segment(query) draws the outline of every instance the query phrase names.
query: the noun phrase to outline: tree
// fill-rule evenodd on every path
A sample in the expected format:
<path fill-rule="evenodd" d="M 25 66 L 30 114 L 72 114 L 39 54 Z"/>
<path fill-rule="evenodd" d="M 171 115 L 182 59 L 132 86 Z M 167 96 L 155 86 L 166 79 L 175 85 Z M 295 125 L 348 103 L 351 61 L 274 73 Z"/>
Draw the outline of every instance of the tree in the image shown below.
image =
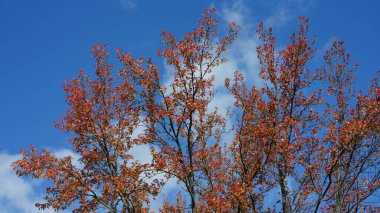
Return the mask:
<path fill-rule="evenodd" d="M 260 76 L 266 84 L 262 89 L 254 87 L 250 90 L 245 86 L 243 75 L 235 73 L 234 83 L 230 88 L 230 79 L 226 80 L 226 85 L 235 96 L 236 105 L 240 112 L 240 118 L 232 150 L 236 175 L 240 185 L 244 187 L 245 195 L 241 197 L 244 208 L 254 212 L 262 211 L 263 201 L 269 190 L 279 186 L 281 197 L 281 212 L 315 212 L 322 210 L 337 212 L 358 211 L 366 208 L 364 201 L 379 189 L 379 163 L 378 158 L 380 149 L 379 138 L 379 95 L 378 76 L 373 80 L 367 95 L 356 94 L 351 87 L 353 82 L 352 71 L 348 66 L 350 56 L 344 52 L 343 41 L 334 41 L 331 49 L 327 51 L 324 57 L 327 65 L 312 72 L 306 67 L 307 63 L 313 56 L 314 51 L 307 37 L 308 27 L 308 19 L 300 17 L 299 29 L 291 34 L 289 43 L 284 50 L 276 51 L 275 40 L 271 28 L 265 29 L 261 23 L 257 32 L 263 44 L 257 48 L 258 56 L 261 65 Z"/>
<path fill-rule="evenodd" d="M 37 151 L 32 145 L 29 151 L 22 151 L 23 159 L 13 163 L 18 175 L 30 175 L 35 178 L 43 178 L 51 181 L 53 186 L 46 189 L 47 196 L 45 197 L 46 203 L 42 204 L 36 204 L 37 207 L 43 209 L 51 207 L 57 210 L 64 209 L 77 201 L 78 207 L 74 211 L 83 212 L 94 211 L 100 207 L 105 208 L 110 212 L 148 212 L 146 205 L 149 201 L 149 194 L 157 194 L 159 185 L 157 181 L 150 184 L 146 181 L 150 176 L 149 165 L 132 161 L 133 157 L 127 151 L 142 141 L 131 139 L 131 135 L 139 123 L 139 117 L 141 113 L 141 107 L 137 96 L 137 92 L 134 88 L 131 81 L 127 78 L 119 79 L 111 77 L 112 65 L 108 64 L 108 54 L 101 45 L 95 45 L 92 52 L 96 60 L 96 79 L 92 80 L 81 71 L 79 77 L 64 85 L 64 89 L 67 93 L 68 113 L 62 117 L 63 121 L 56 124 L 63 132 L 73 133 L 75 137 L 70 140 L 74 151 L 80 155 L 80 166 L 74 164 L 71 157 L 60 158 L 54 157 L 48 150 Z"/>
<path fill-rule="evenodd" d="M 326 120 L 324 126 L 326 130 L 317 151 L 313 153 L 309 160 L 309 164 L 313 169 L 308 171 L 311 178 L 310 180 L 313 186 L 318 199 L 314 211 L 316 213 L 321 202 L 325 200 L 327 209 L 336 212 L 349 212 L 353 211 L 358 212 L 366 199 L 378 190 L 380 182 L 379 159 L 380 150 L 379 143 L 379 110 L 380 92 L 378 76 L 372 80 L 367 94 L 365 95 L 360 90 L 359 94 L 352 89 L 353 79 L 352 69 L 348 69 L 350 55 L 345 52 L 342 41 L 334 41 L 331 49 L 327 51 L 324 57 L 327 66 L 321 69 L 321 76 L 328 84 L 327 94 L 332 95 L 335 100 L 328 105 L 326 112 Z M 315 170 L 314 175 L 311 170 Z"/>
<path fill-rule="evenodd" d="M 235 156 L 235 165 L 238 176 L 243 185 L 247 187 L 249 209 L 256 211 L 262 207 L 265 194 L 276 185 L 280 186 L 282 201 L 282 212 L 296 211 L 297 202 L 303 202 L 302 197 L 293 196 L 288 188 L 288 178 L 297 175 L 296 167 L 299 162 L 297 158 L 297 152 L 303 153 L 309 143 L 309 138 L 302 137 L 318 124 L 317 113 L 311 109 L 320 103 L 319 92 L 314 92 L 307 96 L 302 91 L 309 88 L 313 80 L 307 72 L 306 64 L 312 56 L 313 51 L 307 37 L 308 26 L 307 19 L 302 18 L 298 32 L 294 31 L 290 37 L 290 42 L 284 50 L 279 51 L 277 56 L 275 50 L 275 39 L 270 28 L 266 30 L 261 23 L 257 32 L 263 44 L 257 48 L 258 56 L 261 65 L 260 76 L 266 84 L 262 89 L 254 88 L 249 90 L 243 82 L 243 76 L 236 72 L 234 84 L 230 89 L 237 101 L 236 105 L 241 111 L 240 123 L 233 146 L 233 152 Z M 300 191 L 295 194 L 306 192 Z"/>
<path fill-rule="evenodd" d="M 324 57 L 325 64 L 318 69 L 310 68 L 308 62 L 314 57 L 313 40 L 308 37 L 308 19 L 301 17 L 299 28 L 291 33 L 289 45 L 278 51 L 272 29 L 260 24 L 257 32 L 262 43 L 257 49 L 259 61 L 261 65 L 260 76 L 265 86 L 248 88 L 242 73 L 235 72 L 234 79 L 226 79 L 225 86 L 235 97 L 233 116 L 221 115 L 217 109 L 210 108 L 210 103 L 215 95 L 213 84 L 215 68 L 226 60 L 222 54 L 235 39 L 239 28 L 233 22 L 223 38 L 218 36 L 217 21 L 214 15 L 215 10 L 206 10 L 197 27 L 178 41 L 171 33 L 162 32 L 164 49 L 156 52 L 174 69 L 173 83 L 166 87 L 160 82 L 160 70 L 150 59 L 134 58 L 130 53 L 117 49 L 118 58 L 123 66 L 114 76 L 111 72 L 114 66 L 109 64 L 107 46 L 94 45 L 92 53 L 96 61 L 94 81 L 81 70 L 79 77 L 64 85 L 69 110 L 56 127 L 75 136 L 70 142 L 80 157 L 79 164 L 74 163 L 72 157 L 58 158 L 45 149 L 39 152 L 32 145 L 29 151 L 22 151 L 24 158 L 12 164 L 18 175 L 51 180 L 52 186 L 46 190 L 46 204 L 35 204 L 42 209 L 51 207 L 57 210 L 73 205 L 78 212 L 89 212 L 103 208 L 110 212 L 149 212 L 149 196 L 156 196 L 166 180 L 174 178 L 186 188 L 178 193 L 176 204 L 165 201 L 160 212 L 186 212 L 188 208 L 193 212 L 310 212 L 327 211 L 338 212 L 359 211 L 367 209 L 366 200 L 373 199 L 380 186 L 379 156 L 380 152 L 379 134 L 380 128 L 380 90 L 378 77 L 374 78 L 368 90 L 356 92 L 352 89 L 353 71 L 349 67 L 350 56 L 345 52 L 342 41 L 335 41 Z M 153 157 L 152 163 L 145 164 L 135 161 L 130 152 L 131 148 L 148 143 Z M 222 141 L 222 135 L 230 134 L 225 125 L 228 118 L 234 125 L 234 141 Z M 278 190 L 280 195 L 278 199 L 281 205 L 267 206 L 267 200 L 271 193 Z M 141 125 L 146 129 L 137 138 L 133 137 L 136 128 Z"/>
<path fill-rule="evenodd" d="M 173 82 L 167 89 L 160 84 L 156 69 L 148 60 L 147 69 L 143 68 L 144 60 L 135 60 L 128 54 L 124 55 L 119 52 L 119 58 L 126 68 L 121 73 L 136 82 L 141 88 L 141 98 L 144 102 L 145 121 L 148 142 L 158 147 L 160 152 L 153 152 L 153 164 L 156 170 L 165 174 L 167 178 L 175 177 L 179 182 L 184 184 L 190 198 L 191 212 L 196 212 L 206 208 L 217 209 L 223 208 L 223 197 L 222 188 L 217 186 L 220 181 L 217 177 L 224 172 L 222 161 L 224 157 L 219 143 L 224 124 L 224 118 L 215 110 L 208 107 L 211 100 L 214 96 L 213 85 L 214 78 L 211 74 L 214 68 L 224 61 L 221 55 L 235 38 L 238 29 L 233 23 L 226 36 L 215 42 L 218 31 L 215 29 L 217 21 L 212 15 L 215 10 L 206 10 L 203 18 L 198 23 L 198 28 L 185 35 L 182 40 L 176 41 L 173 35 L 164 31 L 162 32 L 165 49 L 158 51 L 158 55 L 164 58 L 169 66 L 173 67 L 175 71 Z"/>

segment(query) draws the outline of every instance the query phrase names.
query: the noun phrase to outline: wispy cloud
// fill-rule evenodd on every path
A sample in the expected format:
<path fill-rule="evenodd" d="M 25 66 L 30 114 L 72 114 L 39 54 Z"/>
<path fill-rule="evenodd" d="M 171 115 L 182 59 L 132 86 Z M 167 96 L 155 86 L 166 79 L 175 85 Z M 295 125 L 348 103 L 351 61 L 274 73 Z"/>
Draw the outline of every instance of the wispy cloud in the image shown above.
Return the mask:
<path fill-rule="evenodd" d="M 136 0 L 119 0 L 123 7 L 127 9 L 136 9 L 137 7 L 137 5 Z"/>
<path fill-rule="evenodd" d="M 238 38 L 228 50 L 226 56 L 228 58 L 228 62 L 220 66 L 215 73 L 216 75 L 216 84 L 217 90 L 222 85 L 226 77 L 231 77 L 236 70 L 242 73 L 245 77 L 248 85 L 259 87 L 263 86 L 263 82 L 258 76 L 260 67 L 257 55 L 256 48 L 260 43 L 256 34 L 257 27 L 260 21 L 264 22 L 266 26 L 270 26 L 276 29 L 286 26 L 292 20 L 296 19 L 298 15 L 305 13 L 314 7 L 314 0 L 291 0 L 279 1 L 269 0 L 268 4 L 273 5 L 269 16 L 265 17 L 254 17 L 256 7 L 251 8 L 247 6 L 248 1 L 242 0 L 237 0 L 230 3 L 223 4 L 220 15 L 225 23 L 236 22 L 241 28 Z"/>
<path fill-rule="evenodd" d="M 224 82 L 225 77 L 232 77 L 234 72 L 237 71 L 241 72 L 245 77 L 247 82 L 251 85 L 256 85 L 254 86 L 260 87 L 262 83 L 258 76 L 259 66 L 256 49 L 258 45 L 258 40 L 256 34 L 256 28 L 257 24 L 254 19 L 254 17 L 250 16 L 251 11 L 246 5 L 243 0 L 238 0 L 230 4 L 224 4 L 222 9 L 221 16 L 226 24 L 228 24 L 234 21 L 239 25 L 241 29 L 237 39 L 228 50 L 226 54 L 226 58 L 228 58 L 227 63 L 221 65 L 220 68 L 224 73 L 223 76 L 216 76 L 217 85 L 219 86 L 220 82 Z"/>
<path fill-rule="evenodd" d="M 270 26 L 274 28 L 278 28 L 282 27 L 288 23 L 291 20 L 295 18 L 300 15 L 304 15 L 307 12 L 313 7 L 314 7 L 314 0 L 287 0 L 285 1 L 276 1 L 272 10 L 272 15 L 271 15 L 264 20 L 264 22 L 266 26 Z"/>
<path fill-rule="evenodd" d="M 315 2 L 316 4 L 315 0 L 286 0 L 290 3 L 288 4 L 294 4 L 300 12 L 306 12 L 310 10 L 311 8 L 315 7 Z M 290 7 L 293 5 L 289 5 Z"/>

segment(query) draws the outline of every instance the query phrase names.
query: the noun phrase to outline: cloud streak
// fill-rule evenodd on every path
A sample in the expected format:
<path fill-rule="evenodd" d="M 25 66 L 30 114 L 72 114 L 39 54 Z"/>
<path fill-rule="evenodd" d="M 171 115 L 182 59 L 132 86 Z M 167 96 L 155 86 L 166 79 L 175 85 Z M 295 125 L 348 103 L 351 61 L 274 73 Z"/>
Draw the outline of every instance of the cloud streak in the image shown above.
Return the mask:
<path fill-rule="evenodd" d="M 129 9 L 136 9 L 137 7 L 137 5 L 136 0 L 119 0 L 119 1 L 122 5 L 124 8 Z"/>

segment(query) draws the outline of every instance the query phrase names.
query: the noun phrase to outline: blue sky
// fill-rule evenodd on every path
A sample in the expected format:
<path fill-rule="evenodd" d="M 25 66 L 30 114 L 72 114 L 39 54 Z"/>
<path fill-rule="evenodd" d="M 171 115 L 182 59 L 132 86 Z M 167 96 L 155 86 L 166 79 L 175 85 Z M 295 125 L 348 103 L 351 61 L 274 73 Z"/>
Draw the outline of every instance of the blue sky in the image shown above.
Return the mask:
<path fill-rule="evenodd" d="M 216 7 L 223 29 L 228 21 L 235 20 L 243 27 L 241 34 L 229 53 L 230 61 L 221 68 L 225 73 L 219 76 L 220 82 L 237 69 L 245 73 L 253 84 L 259 84 L 255 76 L 258 67 L 255 55 L 255 47 L 257 43 L 255 28 L 260 21 L 264 21 L 267 25 L 273 25 L 275 34 L 279 35 L 279 42 L 285 42 L 299 14 L 311 18 L 311 34 L 317 37 L 316 47 L 323 50 L 330 43 L 334 36 L 345 41 L 347 50 L 352 56 L 352 61 L 360 64 L 357 74 L 357 87 L 366 87 L 369 81 L 380 68 L 379 58 L 380 42 L 380 14 L 378 10 L 380 2 L 375 0 L 362 1 L 326 0 L 290 0 L 214 1 L 166 0 L 160 1 L 148 0 L 0 0 L 0 42 L 1 46 L 0 59 L 0 134 L 0 181 L 11 184 L 10 189 L 0 185 L 0 213 L 3 207 L 8 211 L 17 212 L 35 212 L 29 207 L 40 195 L 36 190 L 38 183 L 22 179 L 15 179 L 8 165 L 17 158 L 19 149 L 34 143 L 37 147 L 49 147 L 58 154 L 69 153 L 67 143 L 68 136 L 55 129 L 52 123 L 59 120 L 60 115 L 65 113 L 66 108 L 62 84 L 64 79 L 69 79 L 77 75 L 79 69 L 85 69 L 88 73 L 92 72 L 93 60 L 90 55 L 91 46 L 95 43 L 108 43 L 112 52 L 116 46 L 137 56 L 150 57 L 164 70 L 169 71 L 164 65 L 162 60 L 155 56 L 156 49 L 160 48 L 160 30 L 165 29 L 180 37 L 194 27 L 202 11 L 212 5 Z M 221 91 L 218 101 L 223 102 L 231 98 Z M 12 193 L 4 192 L 14 189 Z"/>

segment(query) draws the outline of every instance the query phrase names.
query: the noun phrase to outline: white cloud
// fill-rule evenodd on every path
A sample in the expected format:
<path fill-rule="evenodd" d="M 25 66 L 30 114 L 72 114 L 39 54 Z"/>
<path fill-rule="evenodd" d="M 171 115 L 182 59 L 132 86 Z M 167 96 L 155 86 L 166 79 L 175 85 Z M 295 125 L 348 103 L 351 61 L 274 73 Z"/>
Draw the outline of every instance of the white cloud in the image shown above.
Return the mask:
<path fill-rule="evenodd" d="M 176 178 L 172 178 L 167 181 L 165 185 L 161 190 L 157 197 L 150 196 L 150 206 L 152 211 L 157 212 L 158 212 L 160 207 L 162 207 L 164 200 L 168 198 L 167 196 L 172 192 L 179 189 L 180 188 L 180 184 L 178 184 Z M 150 150 L 150 145 L 148 144 L 144 144 L 142 145 L 134 146 L 129 150 L 129 154 L 131 154 L 134 158 L 134 160 L 141 162 L 139 163 L 144 163 L 148 164 L 152 162 L 153 158 L 153 157 Z M 140 134 L 144 133 L 145 128 L 141 123 L 133 132 L 131 136 L 132 140 L 133 139 L 137 138 Z M 150 183 L 155 179 L 162 180 L 166 180 L 166 179 L 162 173 L 161 173 L 147 180 L 148 183 Z"/>
<path fill-rule="evenodd" d="M 156 197 L 151 196 L 150 199 L 150 204 L 151 210 L 155 212 L 159 212 L 159 208 L 162 207 L 163 202 L 165 201 L 172 192 L 180 189 L 181 184 L 177 184 L 177 179 L 173 178 L 172 178 L 168 180 L 166 179 L 163 173 L 161 173 L 147 180 L 147 183 L 153 183 L 151 182 L 155 179 L 162 180 L 167 180 L 166 184 L 164 186 Z M 136 146 L 129 150 L 129 153 L 133 155 L 134 156 L 134 160 L 138 160 L 141 163 L 151 163 L 153 158 L 151 153 L 150 150 L 150 146 L 147 144 L 143 145 Z"/>
<path fill-rule="evenodd" d="M 55 157 L 60 158 L 65 158 L 63 157 L 71 156 L 72 158 L 72 165 L 73 165 L 78 168 L 83 168 L 83 166 L 79 160 L 80 159 L 80 155 L 76 153 L 71 150 L 67 149 L 54 149 L 52 153 Z"/>
<path fill-rule="evenodd" d="M 40 202 L 44 202 L 43 197 L 42 181 L 34 179 L 18 177 L 15 172 L 11 167 L 11 163 L 22 158 L 22 154 L 11 154 L 0 152 L 0 212 L 23 212 L 25 213 L 54 212 L 51 208 L 43 211 L 36 208 L 35 203 Z M 160 193 L 155 199 L 151 198 L 151 208 L 157 213 L 163 202 L 172 191 L 180 188 L 180 186 L 175 179 L 170 179 L 163 188 Z M 152 157 L 149 145 L 142 145 L 131 148 L 130 152 L 136 159 L 142 163 L 149 163 L 152 161 Z M 52 154 L 56 157 L 62 158 L 68 156 L 72 156 L 74 165 L 81 167 L 80 163 L 78 160 L 80 156 L 69 149 L 53 149 Z M 133 132 L 133 138 L 135 138 L 144 131 L 144 127 L 140 126 Z M 164 175 L 160 174 L 153 178 L 164 179 Z"/>
<path fill-rule="evenodd" d="M 247 6 L 245 5 L 243 0 L 237 0 L 230 4 L 224 4 L 222 10 L 222 14 L 224 19 L 227 23 L 231 23 L 234 22 L 241 26 L 244 25 L 244 26 L 247 25 L 247 15 L 249 12 L 249 10 Z"/>
<path fill-rule="evenodd" d="M 44 187 L 41 187 L 42 181 L 34 179 L 18 177 L 15 172 L 11 167 L 11 163 L 23 158 L 21 154 L 8 154 L 0 151 L 0 212 L 18 212 L 31 213 L 48 212 L 46 213 L 54 212 L 51 208 L 43 211 L 36 208 L 35 203 L 40 202 L 44 202 L 43 197 Z M 134 147 L 129 152 L 134 155 L 135 159 L 140 161 L 142 163 L 150 163 L 152 160 L 152 156 L 150 152 L 149 145 L 142 145 Z M 152 210 L 158 211 L 161 206 L 166 194 L 177 188 L 177 184 L 175 179 L 171 179 L 167 183 L 158 197 L 154 201 L 152 197 Z M 68 156 L 72 156 L 73 160 L 72 161 L 75 166 L 80 167 L 82 166 L 78 160 L 80 156 L 69 149 L 53 149 L 52 154 L 56 157 L 62 158 Z M 139 134 L 143 132 L 144 128 L 140 127 L 134 131 L 135 138 Z M 164 178 L 162 174 L 154 178 Z"/>
<path fill-rule="evenodd" d="M 16 161 L 22 158 L 22 154 L 9 154 L 4 152 L 0 152 L 0 208 L 1 212 L 23 212 L 27 213 L 48 212 L 54 212 L 51 208 L 43 211 L 35 207 L 35 203 L 44 203 L 43 196 L 44 191 L 41 186 L 43 181 L 30 178 L 26 178 L 18 177 L 15 172 L 11 167 L 11 163 Z M 56 149 L 51 152 L 56 157 L 62 158 L 68 156 L 74 157 L 72 161 L 75 166 L 80 167 L 81 166 L 78 160 L 80 156 L 68 149 Z M 67 210 L 62 212 L 68 212 Z"/>
<path fill-rule="evenodd" d="M 42 194 L 38 193 L 37 187 L 40 183 L 34 180 L 23 178 L 18 177 L 15 172 L 10 166 L 11 163 L 23 157 L 19 154 L 14 154 L 0 153 L 0 208 L 1 212 L 22 212 L 26 213 L 49 212 L 55 212 L 50 209 L 43 211 L 38 210 L 35 206 L 35 202 L 43 202 Z"/>
<path fill-rule="evenodd" d="M 224 4 L 221 15 L 225 23 L 228 24 L 234 21 L 239 25 L 241 29 L 236 41 L 229 47 L 225 56 L 228 60 L 227 63 L 221 65 L 218 69 L 216 80 L 216 86 L 220 88 L 219 86 L 224 86 L 224 79 L 227 77 L 232 78 L 235 71 L 241 72 L 245 77 L 248 85 L 262 86 L 262 83 L 258 76 L 259 66 L 256 49 L 259 43 L 256 33 L 256 28 L 257 24 L 250 15 L 250 11 L 242 0 L 238 0 L 230 4 Z"/>
<path fill-rule="evenodd" d="M 143 144 L 141 145 L 134 146 L 127 152 L 130 154 L 134 157 L 134 160 L 138 161 L 141 163 L 146 164 L 151 163 L 153 158 L 151 153 L 149 144 Z M 136 129 L 135 128 L 131 136 L 131 139 L 137 139 L 140 134 L 143 134 L 146 128 L 141 124 L 139 124 Z"/>
<path fill-rule="evenodd" d="M 168 180 L 165 185 L 161 190 L 159 194 L 155 198 L 151 197 L 150 202 L 151 211 L 158 212 L 159 212 L 159 208 L 161 208 L 163 203 L 167 200 L 171 201 L 170 198 L 175 199 L 175 196 L 170 196 L 174 193 L 173 192 L 181 191 L 183 187 L 181 186 L 184 185 L 176 182 L 178 181 L 174 178 L 172 178 Z M 163 178 L 163 175 L 160 175 L 155 178 Z"/>
<path fill-rule="evenodd" d="M 247 85 L 260 87 L 262 86 L 262 82 L 258 75 L 259 69 L 259 65 L 257 57 L 256 47 L 258 46 L 258 40 L 255 31 L 255 23 L 249 15 L 250 12 L 248 8 L 242 0 L 237 0 L 230 4 L 224 4 L 221 11 L 218 15 L 222 18 L 223 27 L 225 27 L 234 21 L 241 29 L 236 40 L 227 50 L 224 55 L 228 62 L 222 64 L 214 69 L 213 72 L 215 79 L 214 85 L 215 87 L 216 95 L 210 104 L 210 108 L 211 110 L 217 107 L 221 115 L 225 115 L 230 107 L 231 110 L 235 100 L 232 94 L 224 87 L 225 79 L 228 78 L 233 79 L 235 71 L 238 71 L 244 75 Z M 222 143 L 227 143 L 227 145 L 231 143 L 233 139 L 234 132 L 230 132 L 222 136 Z M 232 126 L 233 124 L 231 119 L 227 119 L 226 128 L 228 131 Z"/>

